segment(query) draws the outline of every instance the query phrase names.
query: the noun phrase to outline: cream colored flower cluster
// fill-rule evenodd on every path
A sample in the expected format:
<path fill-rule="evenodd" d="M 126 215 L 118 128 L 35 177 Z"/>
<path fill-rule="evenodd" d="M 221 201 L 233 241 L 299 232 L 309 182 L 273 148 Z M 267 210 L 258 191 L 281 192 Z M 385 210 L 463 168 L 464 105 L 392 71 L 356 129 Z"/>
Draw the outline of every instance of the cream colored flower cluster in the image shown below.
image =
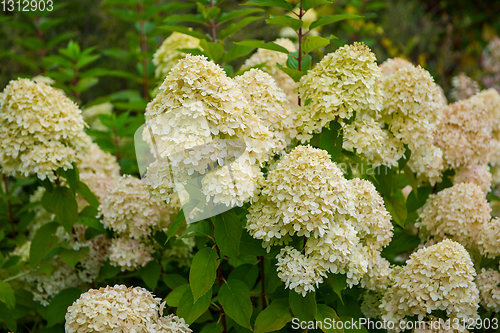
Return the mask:
<path fill-rule="evenodd" d="M 490 215 L 491 209 L 481 188 L 473 183 L 468 182 L 464 183 L 458 183 L 435 194 L 431 194 L 423 206 L 418 211 L 419 216 L 416 225 L 420 230 L 420 235 L 422 238 L 433 237 L 436 242 L 447 238 L 450 238 L 469 249 L 477 249 L 479 238 L 479 232 L 487 225 L 491 218 Z"/>
<path fill-rule="evenodd" d="M 492 126 L 492 117 L 486 110 L 486 106 L 482 98 L 475 96 L 474 97 L 451 104 L 444 109 L 442 122 L 438 127 L 436 135 L 436 144 L 443 152 L 443 159 L 444 163 L 447 168 L 456 168 L 470 164 L 485 164 L 489 162 L 490 145 Z"/>
<path fill-rule="evenodd" d="M 294 290 L 298 293 L 305 297 L 308 292 L 314 292 L 317 287 L 323 282 L 323 277 L 327 276 L 325 271 L 316 259 L 305 255 L 292 247 L 286 245 L 277 256 L 277 275 L 285 284 L 289 288 Z"/>
<path fill-rule="evenodd" d="M 381 165 L 394 166 L 398 166 L 398 161 L 403 155 L 405 151 L 403 143 L 392 135 L 389 131 L 382 129 L 372 118 L 367 119 L 357 119 L 350 124 L 342 124 L 343 130 L 343 148 L 349 151 L 354 152 L 360 155 L 369 163 L 374 167 Z"/>
<path fill-rule="evenodd" d="M 274 136 L 275 145 L 279 151 L 283 150 L 297 134 L 295 128 L 295 116 L 292 112 L 290 105 L 283 90 L 277 86 L 276 82 L 273 77 L 261 70 L 255 69 L 250 70 L 235 78 L 236 83 L 238 84 L 248 102 L 251 109 L 261 118 L 263 123 L 271 130 Z"/>
<path fill-rule="evenodd" d="M 490 258 L 494 258 L 500 255 L 500 218 L 497 217 L 491 220 L 487 223 L 484 226 L 479 232 L 479 238 L 478 245 L 480 254 Z"/>
<path fill-rule="evenodd" d="M 347 274 L 347 280 L 350 285 L 358 284 L 363 276 L 372 268 L 380 266 L 379 250 L 390 242 L 392 235 L 392 227 L 389 214 L 384 207 L 383 200 L 370 182 L 357 179 L 349 181 L 344 178 L 340 170 L 325 151 L 307 146 L 297 146 L 291 153 L 284 157 L 268 175 L 258 199 L 249 209 L 246 227 L 250 234 L 255 238 L 263 240 L 263 246 L 270 250 L 270 246 L 290 243 L 294 235 L 308 237 L 305 246 L 305 257 L 300 257 L 302 262 L 312 265 L 317 271 Z M 298 268 L 293 271 L 286 271 L 286 267 L 293 269 L 289 264 L 283 264 L 280 269 L 280 273 L 289 288 L 295 288 L 300 292 L 311 289 L 320 279 L 321 273 L 314 273 L 307 279 L 297 284 L 291 284 Z M 280 254 L 282 262 L 287 263 L 291 257 L 297 257 L 290 248 Z M 378 278 L 374 272 L 372 279 Z M 385 271 L 380 269 L 381 275 Z"/>
<path fill-rule="evenodd" d="M 337 118 L 348 119 L 352 117 L 355 112 L 365 112 L 375 115 L 379 114 L 382 104 L 382 95 L 377 81 L 381 76 L 381 71 L 377 65 L 375 56 L 366 45 L 358 43 L 340 48 L 336 51 L 325 56 L 317 65 L 301 78 L 298 90 L 300 96 L 304 102 L 304 106 L 297 109 L 298 117 L 298 129 L 299 133 L 298 138 L 305 142 L 310 139 L 313 133 L 318 132 L 330 121 Z"/>
<path fill-rule="evenodd" d="M 479 84 L 466 75 L 465 73 L 461 72 L 458 76 L 453 77 L 451 82 L 452 84 L 451 96 L 455 102 L 456 101 L 467 99 L 477 94 L 480 90 Z"/>
<path fill-rule="evenodd" d="M 496 312 L 500 311 L 500 272 L 496 270 L 492 269 L 488 269 L 482 268 L 481 272 L 476 276 L 475 283 L 479 289 L 480 299 L 480 303 L 486 310 Z"/>
<path fill-rule="evenodd" d="M 457 169 L 453 181 L 454 184 L 462 183 L 471 182 L 479 186 L 485 194 L 489 193 L 491 189 L 492 178 L 492 174 L 490 173 L 488 165 L 467 165 L 467 166 Z"/>
<path fill-rule="evenodd" d="M 379 66 L 384 77 L 385 76 L 386 77 L 391 75 L 398 71 L 400 69 L 412 65 L 412 63 L 405 59 L 397 57 L 393 58 L 390 58 L 381 64 Z"/>
<path fill-rule="evenodd" d="M 476 319 L 479 305 L 479 292 L 474 282 L 475 272 L 473 264 L 469 254 L 462 245 L 450 240 L 445 240 L 434 245 L 419 250 L 411 255 L 406 264 L 395 277 L 395 281 L 385 294 L 380 305 L 383 314 L 382 319 L 387 321 L 394 322 L 397 331 L 399 322 L 409 317 L 416 316 L 421 320 L 436 310 L 446 311 L 447 316 L 451 318 Z"/>
<path fill-rule="evenodd" d="M 0 137 L 3 147 L 0 151 L 0 164 L 4 173 L 13 176 L 20 177 L 34 174 L 42 180 L 46 178 L 55 179 L 54 171 L 59 168 L 70 169 L 78 156 L 85 155 L 87 147 L 91 141 L 84 131 L 85 124 L 77 105 L 67 98 L 62 92 L 43 83 L 36 83 L 27 79 L 18 79 L 10 82 L 4 90 L 0 97 Z"/>
<path fill-rule="evenodd" d="M 244 203 L 252 200 L 258 193 L 260 189 L 260 185 L 264 180 L 263 174 L 259 166 L 255 164 L 251 164 L 247 159 L 241 157 L 224 168 L 219 168 L 215 171 L 208 173 L 202 180 L 202 191 L 206 196 L 207 202 L 213 199 L 213 203 L 222 203 L 228 206 L 243 206 Z"/>
<path fill-rule="evenodd" d="M 188 55 L 175 66 L 160 87 L 160 91 L 154 100 L 147 105 L 146 117 L 150 130 L 146 131 L 147 141 L 153 143 L 154 153 L 158 152 L 159 158 L 148 169 L 145 181 L 155 194 L 165 197 L 171 195 L 174 182 L 182 184 L 193 176 L 203 175 L 211 170 L 204 180 L 203 193 L 217 202 L 229 203 L 241 205 L 255 194 L 257 180 L 262 177 L 258 166 L 263 164 L 285 148 L 293 132 L 293 120 L 290 108 L 283 93 L 276 85 L 272 78 L 259 70 L 252 70 L 233 80 L 227 76 L 219 66 L 203 57 Z M 234 199 L 234 183 L 241 193 Z M 226 165 L 233 163 L 233 174 Z M 244 159 L 234 164 L 235 158 Z M 225 180 L 218 182 L 221 177 Z"/>
<path fill-rule="evenodd" d="M 244 70 L 260 65 L 259 68 L 273 77 L 276 82 L 277 86 L 281 88 L 285 93 L 290 104 L 293 105 L 297 105 L 298 96 L 295 90 L 295 81 L 289 76 L 279 69 L 276 64 L 279 64 L 285 67 L 288 57 L 286 54 L 275 51 L 263 49 L 259 49 L 248 59 L 247 59 L 241 69 Z M 285 48 L 291 52 L 295 52 L 296 48 L 292 41 L 286 38 L 280 38 L 273 42 Z"/>
<path fill-rule="evenodd" d="M 153 63 L 156 67 L 155 72 L 156 77 L 162 79 L 167 76 L 172 68 L 176 65 L 178 61 L 184 58 L 186 54 L 178 49 L 195 49 L 200 48 L 200 42 L 197 38 L 177 32 L 173 32 L 170 36 L 165 39 L 153 56 Z"/>
<path fill-rule="evenodd" d="M 192 331 L 182 318 L 172 315 L 166 317 L 162 316 L 164 305 L 161 300 L 145 289 L 140 287 L 128 288 L 123 285 L 117 285 L 113 287 L 107 286 L 106 288 L 92 289 L 81 295 L 68 309 L 65 318 L 65 333 L 83 333 L 106 332 L 126 333 L 130 332 L 143 333 L 188 333 Z"/>
<path fill-rule="evenodd" d="M 383 119 L 390 127 L 391 132 L 398 138 L 408 145 L 412 152 L 417 150 L 422 146 L 432 144 L 436 126 L 440 119 L 442 111 L 442 106 L 436 85 L 430 73 L 418 66 L 418 67 L 408 64 L 382 80 L 383 88 L 385 93 L 383 113 Z"/>
<path fill-rule="evenodd" d="M 161 224 L 162 213 L 166 208 L 164 204 L 160 201 L 150 197 L 150 195 L 145 185 L 141 180 L 129 175 L 118 178 L 101 204 L 99 208 L 99 216 L 102 217 L 102 222 L 105 227 L 116 232 L 119 237 L 112 239 L 110 249 L 110 259 L 112 264 L 122 267 L 123 270 L 130 270 L 144 265 L 151 260 L 151 254 L 155 251 L 149 242 L 148 237 L 152 231 Z"/>

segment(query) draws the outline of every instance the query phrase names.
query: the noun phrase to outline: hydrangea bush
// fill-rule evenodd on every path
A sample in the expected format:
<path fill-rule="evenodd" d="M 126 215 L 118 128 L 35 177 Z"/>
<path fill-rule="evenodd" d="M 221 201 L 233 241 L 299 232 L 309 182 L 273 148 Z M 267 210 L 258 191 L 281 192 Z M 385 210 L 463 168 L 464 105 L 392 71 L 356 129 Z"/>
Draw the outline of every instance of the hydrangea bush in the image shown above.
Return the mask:
<path fill-rule="evenodd" d="M 497 331 L 500 303 L 500 216 L 500 96 L 494 81 L 500 70 L 500 38 L 493 39 L 480 60 L 489 74 L 483 86 L 463 73 L 452 79 L 451 104 L 428 70 L 399 57 L 380 62 L 370 48 L 362 42 L 347 43 L 324 55 L 333 37 L 321 37 L 321 28 L 340 21 L 367 20 L 352 14 L 319 15 L 316 10 L 333 7 L 329 0 L 251 0 L 235 11 L 224 12 L 220 2 L 208 1 L 159 3 L 133 0 L 129 2 L 105 1 L 104 6 L 117 6 L 113 12 L 126 22 L 136 22 L 129 59 L 136 59 L 139 75 L 100 68 L 81 69 L 97 60 L 92 48 L 83 50 L 74 41 L 54 55 L 45 76 L 11 78 L 0 95 L 0 173 L 0 329 L 15 332 L 223 333 L 293 331 L 298 319 L 301 331 L 348 332 L 347 323 L 367 319 L 383 323 L 383 331 L 442 332 Z M 82 105 L 82 95 L 104 75 L 135 81 L 138 91 L 127 89 Z M 283 28 L 275 42 L 237 38 L 237 32 L 259 20 L 265 9 L 269 28 Z M 362 324 L 357 331 L 379 332 L 380 328 Z M 342 323 L 333 330 L 326 325 L 327 319 Z"/>

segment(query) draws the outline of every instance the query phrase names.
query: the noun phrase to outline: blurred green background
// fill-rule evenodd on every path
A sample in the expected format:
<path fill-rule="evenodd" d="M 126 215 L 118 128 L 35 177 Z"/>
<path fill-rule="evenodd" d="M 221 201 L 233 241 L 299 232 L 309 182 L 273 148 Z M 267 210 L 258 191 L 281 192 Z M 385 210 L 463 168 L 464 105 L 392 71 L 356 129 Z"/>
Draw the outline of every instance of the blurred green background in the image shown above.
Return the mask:
<path fill-rule="evenodd" d="M 151 57 L 168 33 L 155 32 L 154 27 L 161 25 L 163 20 L 173 13 L 168 7 L 172 4 L 172 0 L 144 1 L 144 8 L 138 8 L 137 1 L 65 0 L 54 0 L 54 11 L 39 13 L 16 11 L 3 11 L 0 17 L 0 90 L 10 81 L 18 76 L 29 77 L 40 75 L 52 76 L 59 84 L 71 84 L 71 74 L 61 76 L 61 59 L 49 58 L 54 55 L 60 56 L 59 48 L 65 48 L 70 40 L 77 42 L 82 51 L 88 48 L 95 57 L 84 69 L 95 68 L 120 71 L 111 75 L 103 72 L 95 75 L 98 79 L 82 83 L 81 91 L 74 96 L 81 106 L 95 104 L 103 97 L 118 91 L 141 91 L 139 79 L 133 81 L 133 77 L 144 77 L 144 73 L 139 64 L 147 62 L 147 74 L 154 80 Z M 318 16 L 343 13 L 360 14 L 365 16 L 365 20 L 354 20 L 323 27 L 322 36 L 336 35 L 338 39 L 324 49 L 324 53 L 331 52 L 341 45 L 355 41 L 363 41 L 376 53 L 379 64 L 389 57 L 402 57 L 427 68 L 449 97 L 451 78 L 461 72 L 480 82 L 483 73 L 479 65 L 482 51 L 492 37 L 500 32 L 500 1 L 438 0 L 333 0 L 333 6 L 318 7 Z M 279 9 L 271 9 L 271 13 L 264 11 L 262 19 L 253 23 L 232 37 L 235 41 L 252 38 L 257 39 L 273 40 L 279 36 L 279 29 L 265 24 L 263 19 Z M 142 41 L 139 27 L 132 14 L 142 10 L 153 13 L 146 20 L 148 35 Z M 243 1 L 227 0 L 220 4 L 224 11 L 229 11 L 239 6 Z M 192 9 L 184 9 L 179 12 L 195 11 Z"/>

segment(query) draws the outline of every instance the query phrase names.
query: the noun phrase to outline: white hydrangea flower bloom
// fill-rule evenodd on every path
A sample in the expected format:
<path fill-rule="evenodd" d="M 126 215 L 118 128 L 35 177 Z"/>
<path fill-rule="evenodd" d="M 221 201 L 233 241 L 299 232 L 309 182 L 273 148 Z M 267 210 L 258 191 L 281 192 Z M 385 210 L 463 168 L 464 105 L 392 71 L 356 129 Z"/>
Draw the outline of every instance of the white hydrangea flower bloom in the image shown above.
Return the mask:
<path fill-rule="evenodd" d="M 103 217 L 102 222 L 106 228 L 112 229 L 120 235 L 125 235 L 135 239 L 140 239 L 148 236 L 153 227 L 160 223 L 162 210 L 165 206 L 161 201 L 151 198 L 144 183 L 131 175 L 119 177 L 99 207 L 99 216 Z"/>
<path fill-rule="evenodd" d="M 445 240 L 434 245 L 419 250 L 411 255 L 406 264 L 395 277 L 395 282 L 384 295 L 380 307 L 383 313 L 382 319 L 387 321 L 394 322 L 396 330 L 399 330 L 399 321 L 416 315 L 421 320 L 436 310 L 446 311 L 448 318 L 477 319 L 477 310 L 479 306 L 479 292 L 474 282 L 475 272 L 473 264 L 469 254 L 462 245 L 450 240 Z"/>
<path fill-rule="evenodd" d="M 453 179 L 453 184 L 463 183 L 467 182 L 471 182 L 477 185 L 482 189 L 485 194 L 489 193 L 491 189 L 492 177 L 488 165 L 481 165 L 478 164 L 474 165 L 469 165 L 460 168 L 456 170 L 456 173 Z"/>
<path fill-rule="evenodd" d="M 391 131 L 394 135 L 408 145 L 412 152 L 432 142 L 436 127 L 440 120 L 443 106 L 440 101 L 438 90 L 430 73 L 418 66 L 418 67 L 409 64 L 401 68 L 392 74 L 383 78 L 382 82 L 385 95 L 384 99 L 383 120 L 388 124 Z"/>
<path fill-rule="evenodd" d="M 480 254 L 490 258 L 494 258 L 500 255 L 500 218 L 494 218 L 487 223 L 479 230 L 478 241 L 478 246 Z"/>
<path fill-rule="evenodd" d="M 249 103 L 250 108 L 254 110 L 255 114 L 262 119 L 263 124 L 273 132 L 277 153 L 279 153 L 290 143 L 291 139 L 297 135 L 295 128 L 295 117 L 285 94 L 283 90 L 277 86 L 276 82 L 272 76 L 258 69 L 252 69 L 239 76 L 235 77 L 235 81 L 239 86 Z"/>
<path fill-rule="evenodd" d="M 475 96 L 474 97 L 451 104 L 444 109 L 442 122 L 439 124 L 435 139 L 435 143 L 443 152 L 443 158 L 445 166 L 449 168 L 456 168 L 470 164 L 485 164 L 489 162 L 490 145 L 492 126 L 492 117 L 486 110 L 486 106 L 482 98 Z"/>
<path fill-rule="evenodd" d="M 285 67 L 288 56 L 283 53 L 275 51 L 263 49 L 259 49 L 248 59 L 247 59 L 241 69 L 244 70 L 258 65 L 262 65 L 261 70 L 269 74 L 273 77 L 277 84 L 285 93 L 290 104 L 293 105 L 297 105 L 298 96 L 295 90 L 295 81 L 289 76 L 277 67 L 277 63 Z M 280 38 L 273 42 L 287 49 L 291 52 L 295 52 L 296 48 L 293 42 L 286 38 Z"/>
<path fill-rule="evenodd" d="M 162 317 L 164 303 L 160 303 L 162 298 L 157 298 L 147 290 L 139 287 L 129 288 L 123 285 L 117 285 L 113 287 L 107 286 L 106 288 L 92 289 L 81 295 L 67 310 L 65 328 L 66 333 L 91 333 L 95 332 L 138 333 L 188 333 L 192 331 L 182 318 L 172 315 Z"/>
<path fill-rule="evenodd" d="M 355 151 L 374 167 L 381 165 L 394 166 L 398 166 L 398 161 L 403 155 L 405 151 L 403 143 L 389 132 L 381 128 L 372 118 L 367 119 L 357 119 L 350 124 L 342 124 L 343 128 L 343 148 L 349 151 Z"/>
<path fill-rule="evenodd" d="M 70 169 L 79 156 L 85 155 L 87 146 L 92 142 L 84 131 L 86 125 L 76 104 L 66 97 L 62 92 L 43 83 L 36 83 L 27 79 L 18 79 L 10 82 L 4 90 L 0 97 L 0 139 L 4 148 L 0 151 L 0 164 L 4 173 L 17 177 L 28 176 L 33 173 L 42 180 L 46 178 L 55 179 L 54 171 L 60 168 Z"/>
<path fill-rule="evenodd" d="M 382 94 L 377 80 L 381 77 L 381 69 L 377 66 L 375 56 L 366 45 L 357 43 L 340 48 L 336 51 L 325 56 L 317 65 L 301 78 L 298 91 L 305 105 L 296 109 L 298 121 L 298 130 L 300 134 L 296 137 L 304 142 L 311 139 L 313 133 L 318 132 L 330 121 L 337 118 L 348 119 L 352 117 L 355 112 L 366 112 L 376 117 L 380 112 L 382 104 Z"/>
<path fill-rule="evenodd" d="M 433 186 L 442 179 L 442 172 L 444 168 L 443 157 L 443 152 L 440 148 L 433 144 L 422 146 L 418 149 L 411 152 L 410 160 L 408 161 L 408 165 L 412 171 L 416 173 L 418 181 L 421 183 L 429 182 Z"/>
<path fill-rule="evenodd" d="M 121 267 L 122 271 L 130 270 L 131 271 L 144 266 L 153 259 L 152 256 L 154 249 L 151 244 L 147 244 L 139 240 L 126 237 L 112 238 L 109 250 L 109 257 L 111 265 Z"/>
<path fill-rule="evenodd" d="M 429 237 L 433 237 L 435 241 L 451 238 L 469 249 L 476 249 L 480 230 L 487 224 L 490 219 L 491 209 L 486 199 L 485 194 L 477 184 L 466 182 L 468 183 L 458 183 L 435 194 L 431 194 L 425 203 L 418 211 L 419 216 L 416 225 L 420 230 L 420 236 L 424 238 Z"/>
<path fill-rule="evenodd" d="M 492 269 L 488 269 L 482 268 L 481 272 L 476 276 L 475 283 L 478 288 L 480 296 L 480 303 L 486 310 L 496 312 L 500 311 L 500 272 L 496 270 Z"/>
<path fill-rule="evenodd" d="M 200 48 L 200 40 L 194 37 L 177 32 L 173 32 L 170 36 L 166 38 L 156 52 L 154 53 L 152 61 L 156 68 L 155 71 L 155 76 L 158 78 L 165 78 L 173 67 L 176 65 L 179 60 L 184 58 L 186 54 L 178 49 L 193 49 Z"/>
<path fill-rule="evenodd" d="M 478 83 L 470 78 L 465 73 L 461 72 L 458 76 L 453 77 L 451 82 L 452 84 L 451 96 L 455 102 L 456 101 L 467 99 L 475 95 L 479 92 L 480 88 Z"/>
<path fill-rule="evenodd" d="M 475 97 L 479 98 L 483 101 L 485 106 L 485 110 L 488 115 L 488 119 L 491 123 L 492 131 L 497 140 L 500 133 L 500 93 L 496 89 L 490 88 L 491 89 L 484 90 L 476 94 Z"/>
<path fill-rule="evenodd" d="M 297 146 L 292 152 L 283 158 L 275 168 L 268 175 L 261 193 L 262 198 L 257 203 L 256 209 L 250 209 L 248 217 L 247 229 L 253 237 L 260 239 L 270 239 L 264 243 L 266 247 L 273 244 L 272 238 L 279 239 L 286 234 L 302 236 L 311 236 L 318 237 L 324 235 L 334 217 L 339 214 L 355 214 L 353 202 L 353 195 L 349 189 L 347 180 L 343 176 L 341 170 L 332 162 L 326 151 L 306 146 Z M 276 208 L 257 208 L 264 204 L 276 206 Z M 270 212 L 277 213 L 277 215 L 262 218 Z M 265 234 L 262 230 L 270 230 Z M 271 232 L 272 229 L 279 233 Z"/>
<path fill-rule="evenodd" d="M 279 278 L 284 281 L 287 288 L 295 290 L 298 293 L 305 297 L 308 292 L 314 291 L 323 281 L 323 277 L 327 277 L 325 271 L 315 259 L 304 255 L 297 250 L 289 246 L 288 246 L 281 249 L 280 253 L 277 256 L 277 273 Z"/>
<path fill-rule="evenodd" d="M 405 59 L 397 57 L 393 58 L 390 58 L 386 60 L 386 61 L 379 65 L 380 68 L 383 76 L 389 76 L 395 73 L 396 72 L 400 69 L 412 65 L 412 63 Z"/>
<path fill-rule="evenodd" d="M 258 193 L 260 189 L 260 185 L 264 182 L 263 174 L 259 166 L 255 164 L 251 164 L 244 156 L 226 166 L 209 173 L 202 179 L 202 191 L 207 197 L 207 202 L 213 199 L 213 203 L 222 203 L 228 206 L 243 206 L 244 203 L 252 200 Z"/>

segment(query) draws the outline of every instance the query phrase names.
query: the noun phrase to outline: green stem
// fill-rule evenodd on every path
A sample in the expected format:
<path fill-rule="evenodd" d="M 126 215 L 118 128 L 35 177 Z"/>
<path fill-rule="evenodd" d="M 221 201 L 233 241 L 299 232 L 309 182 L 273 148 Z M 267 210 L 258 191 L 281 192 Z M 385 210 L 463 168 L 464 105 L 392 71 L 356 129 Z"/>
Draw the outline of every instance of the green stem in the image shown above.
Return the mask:
<path fill-rule="evenodd" d="M 219 267 L 218 265 L 217 272 L 217 278 L 219 287 L 219 291 L 220 290 L 224 282 L 223 274 L 221 264 L 223 258 L 221 257 L 220 250 L 216 243 L 215 242 L 215 247 L 220 260 Z M 223 329 L 222 333 L 227 333 L 227 327 L 224 309 L 223 308 L 221 304 L 220 307 L 220 316 Z"/>
<path fill-rule="evenodd" d="M 9 197 L 7 200 L 7 201 L 9 213 L 9 217 L 11 226 L 11 231 L 14 239 L 16 237 L 15 228 L 14 218 L 13 214 L 11 201 Z M 3 174 L 3 179 L 5 187 L 5 192 L 7 197 L 9 196 L 8 181 L 8 176 L 5 174 Z"/>
<path fill-rule="evenodd" d="M 260 256 L 260 266 L 261 286 L 261 292 L 262 306 L 262 310 L 264 310 L 267 306 L 267 300 L 265 290 L 265 280 L 264 261 L 264 256 Z"/>

